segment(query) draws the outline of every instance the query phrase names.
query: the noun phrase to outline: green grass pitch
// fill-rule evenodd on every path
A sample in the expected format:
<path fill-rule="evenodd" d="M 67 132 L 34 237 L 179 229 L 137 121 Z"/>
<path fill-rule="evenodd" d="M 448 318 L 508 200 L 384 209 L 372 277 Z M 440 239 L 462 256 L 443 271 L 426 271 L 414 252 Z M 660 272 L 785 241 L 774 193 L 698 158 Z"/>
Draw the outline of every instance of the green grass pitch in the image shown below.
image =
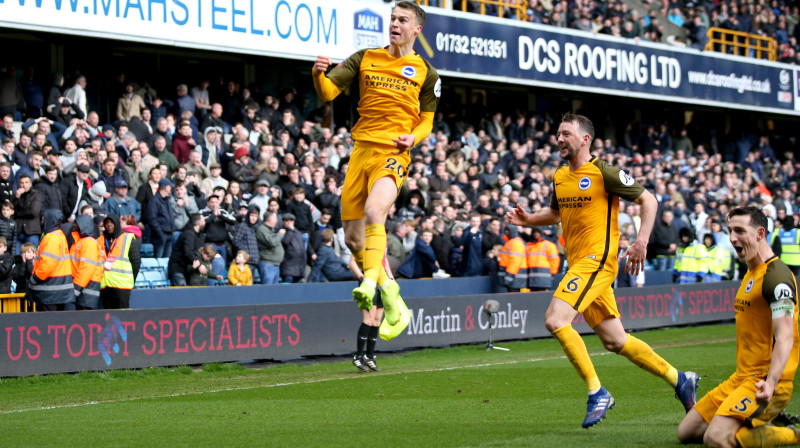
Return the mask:
<path fill-rule="evenodd" d="M 487 352 L 479 345 L 412 351 L 378 358 L 380 373 L 360 373 L 347 361 L 275 364 L 258 370 L 235 364 L 212 364 L 196 370 L 189 367 L 6 379 L 0 381 L 0 447 L 84 446 L 143 447 L 359 446 L 410 447 L 563 447 L 680 446 L 675 439 L 675 429 L 684 414 L 670 387 L 615 354 L 607 354 L 595 336 L 585 338 L 601 380 L 618 402 L 602 423 L 586 431 L 580 427 L 586 404 L 585 388 L 553 339 L 497 343 L 512 350 Z M 735 353 L 734 328 L 731 324 L 650 331 L 637 334 L 677 368 L 701 374 L 700 395 L 733 373 Z M 800 412 L 797 399 L 793 399 L 788 409 L 794 413 Z"/>

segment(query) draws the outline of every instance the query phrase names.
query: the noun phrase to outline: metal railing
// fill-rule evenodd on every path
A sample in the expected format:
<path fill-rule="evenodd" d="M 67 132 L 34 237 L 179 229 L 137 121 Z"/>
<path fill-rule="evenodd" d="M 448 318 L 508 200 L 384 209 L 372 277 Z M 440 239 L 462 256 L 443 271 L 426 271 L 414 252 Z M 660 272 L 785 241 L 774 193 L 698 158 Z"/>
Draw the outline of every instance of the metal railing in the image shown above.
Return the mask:
<path fill-rule="evenodd" d="M 445 3 L 451 3 L 454 10 L 466 11 L 479 13 L 482 15 L 487 15 L 487 5 L 497 6 L 497 17 L 504 17 L 506 12 L 510 12 L 517 20 L 526 21 L 527 17 L 528 0 L 438 0 L 438 3 L 427 0 L 416 0 L 417 5 L 432 6 L 431 3 L 435 6 L 446 7 Z"/>
<path fill-rule="evenodd" d="M 4 314 L 7 313 L 34 312 L 35 310 L 35 304 L 24 301 L 25 293 L 12 293 L 10 294 L 0 294 L 0 313 Z"/>
<path fill-rule="evenodd" d="M 743 32 L 714 27 L 708 30 L 707 36 L 709 40 L 704 50 L 736 55 L 777 61 L 777 43 L 774 38 Z"/>

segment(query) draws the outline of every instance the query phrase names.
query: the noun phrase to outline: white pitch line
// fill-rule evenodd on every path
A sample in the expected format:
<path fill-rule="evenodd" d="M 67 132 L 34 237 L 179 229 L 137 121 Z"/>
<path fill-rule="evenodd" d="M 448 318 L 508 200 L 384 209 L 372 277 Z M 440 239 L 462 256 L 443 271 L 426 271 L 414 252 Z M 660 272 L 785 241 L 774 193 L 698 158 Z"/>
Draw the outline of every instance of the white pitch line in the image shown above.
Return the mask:
<path fill-rule="evenodd" d="M 566 355 L 546 358 L 537 358 L 500 362 L 427 369 L 405 370 L 394 372 L 384 372 L 378 375 L 363 375 L 355 374 L 351 376 L 292 382 L 261 385 L 207 390 L 203 391 L 178 393 L 174 394 L 127 398 L 122 399 L 68 404 L 64 405 L 46 406 L 35 408 L 0 411 L 0 415 L 5 415 L 18 413 L 44 411 L 107 404 L 128 402 L 152 399 L 180 397 L 215 393 L 262 389 L 319 383 L 345 380 L 362 379 L 372 376 L 384 376 L 434 372 L 518 364 L 529 362 L 536 362 L 560 359 L 566 359 Z M 700 341 L 666 346 L 662 348 L 680 347 L 700 345 Z M 593 357 L 613 354 L 612 352 L 601 352 L 589 354 Z M 713 341 L 709 343 L 729 342 L 734 339 Z M 708 344 L 708 341 L 701 344 Z"/>

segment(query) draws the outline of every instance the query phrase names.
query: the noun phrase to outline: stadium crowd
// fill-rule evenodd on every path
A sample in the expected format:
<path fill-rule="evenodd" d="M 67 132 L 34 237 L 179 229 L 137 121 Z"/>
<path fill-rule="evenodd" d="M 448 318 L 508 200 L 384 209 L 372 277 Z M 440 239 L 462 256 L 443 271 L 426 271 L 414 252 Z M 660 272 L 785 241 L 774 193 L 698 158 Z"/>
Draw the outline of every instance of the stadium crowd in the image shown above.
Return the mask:
<path fill-rule="evenodd" d="M 713 27 L 774 38 L 778 46 L 778 57 L 781 62 L 797 64 L 800 47 L 800 30 L 796 26 L 800 20 L 800 8 L 795 2 L 759 0 L 755 1 L 643 0 L 638 8 L 630 8 L 625 2 L 617 1 L 574 0 L 570 1 L 527 0 L 524 17 L 526 21 L 595 33 L 662 43 L 703 50 L 708 42 L 707 31 Z M 505 2 L 513 7 L 506 7 L 500 12 L 499 5 L 466 0 L 466 11 L 480 13 L 483 7 L 484 14 L 511 18 L 515 17 L 514 8 L 526 4 L 521 1 Z M 665 27 L 666 22 L 685 30 L 685 38 L 678 33 Z M 462 1 L 455 1 L 453 9 L 462 10 Z M 437 1 L 428 1 L 432 5 L 439 5 Z"/>
<path fill-rule="evenodd" d="M 170 258 L 170 279 L 174 285 L 212 283 L 227 272 L 232 283 L 249 284 L 245 270 L 262 283 L 353 279 L 346 267 L 349 260 L 339 215 L 341 188 L 353 143 L 347 128 L 333 122 L 329 103 L 314 109 L 294 88 L 256 98 L 232 80 L 213 90 L 207 80 L 191 88 L 179 84 L 174 97 L 162 98 L 149 86 L 127 82 L 117 97 L 116 116 L 104 121 L 86 102 L 86 77 L 76 76 L 65 91 L 60 74 L 48 93 L 27 81 L 21 86 L 27 101 L 23 111 L 5 110 L 0 128 L 0 205 L 0 234 L 22 264 L 19 248 L 24 243 L 38 244 L 44 210 L 59 209 L 68 223 L 83 214 L 91 214 L 99 225 L 109 215 L 132 218 L 145 244 L 153 244 L 153 257 Z M 436 114 L 432 135 L 413 149 L 407 181 L 387 221 L 388 257 L 393 270 L 408 278 L 497 275 L 505 241 L 515 237 L 518 230 L 503 224 L 502 215 L 519 203 L 533 211 L 550 204 L 552 174 L 561 162 L 556 141 L 557 111 L 493 111 L 491 115 L 468 118 L 465 111 L 442 110 Z M 797 192 L 800 163 L 793 152 L 773 150 L 769 134 L 758 134 L 756 129 L 687 129 L 669 122 L 615 124 L 600 122 L 592 153 L 625 170 L 658 197 L 660 213 L 649 253 L 653 269 L 670 270 L 682 248 L 711 234 L 715 244 L 731 253 L 723 218 L 731 207 L 743 204 L 761 204 L 774 224 L 788 230 L 798 226 Z M 620 230 L 631 242 L 635 239 L 641 212 L 635 204 L 621 205 Z M 528 242 L 550 241 L 564 259 L 557 226 L 550 226 L 534 237 L 526 232 Z M 24 114 L 21 132 L 15 132 L 15 112 Z M 209 265 L 201 270 L 195 261 Z"/>

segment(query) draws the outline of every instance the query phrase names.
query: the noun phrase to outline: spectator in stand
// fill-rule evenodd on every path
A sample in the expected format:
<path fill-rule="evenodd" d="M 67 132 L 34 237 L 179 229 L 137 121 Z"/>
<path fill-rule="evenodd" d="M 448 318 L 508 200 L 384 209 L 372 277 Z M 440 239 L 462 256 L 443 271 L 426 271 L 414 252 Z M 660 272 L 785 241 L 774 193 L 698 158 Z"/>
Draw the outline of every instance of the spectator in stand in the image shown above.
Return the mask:
<path fill-rule="evenodd" d="M 204 167 L 210 169 L 211 165 L 218 163 L 218 154 L 220 151 L 220 147 L 223 143 L 221 138 L 223 129 L 215 127 L 208 127 L 204 130 L 202 142 L 193 149 L 200 152 L 200 159 Z M 209 176 L 207 173 L 205 177 Z"/>
<path fill-rule="evenodd" d="M 9 294 L 12 292 L 11 287 L 14 263 L 14 257 L 8 250 L 8 245 L 6 239 L 0 236 L 0 294 Z"/>
<path fill-rule="evenodd" d="M 13 280 L 16 285 L 15 293 L 26 293 L 28 281 L 31 277 L 33 273 L 36 248 L 32 243 L 26 243 L 21 246 L 20 255 L 15 257 L 15 263 L 13 273 Z"/>
<path fill-rule="evenodd" d="M 205 234 L 202 232 L 205 227 L 205 220 L 201 214 L 198 213 L 191 215 L 188 227 L 181 233 L 169 258 L 168 269 L 168 275 L 173 286 L 187 286 L 187 267 L 191 266 L 197 258 L 197 252 L 205 243 Z"/>
<path fill-rule="evenodd" d="M 147 107 L 142 97 L 135 93 L 133 83 L 129 82 L 125 84 L 125 91 L 118 101 L 116 115 L 117 120 L 124 121 L 130 121 L 134 117 L 141 119 L 141 110 Z"/>
<path fill-rule="evenodd" d="M 154 257 L 158 258 L 169 257 L 171 252 L 172 238 L 174 230 L 174 217 L 170 203 L 169 197 L 172 191 L 174 185 L 169 179 L 160 179 L 158 191 L 148 203 L 146 215 L 147 225 L 150 229 L 150 240 L 154 247 Z"/>
<path fill-rule="evenodd" d="M 253 284 L 252 272 L 248 263 L 250 256 L 245 250 L 239 250 L 228 272 L 228 279 L 229 285 L 238 286 L 248 286 Z"/>
<path fill-rule="evenodd" d="M 661 217 L 655 224 L 651 237 L 648 252 L 652 254 L 656 270 L 672 271 L 678 242 L 678 230 L 673 222 L 674 216 L 672 210 L 662 210 Z"/>
<path fill-rule="evenodd" d="M 16 244 L 18 232 L 17 222 L 12 218 L 15 212 L 14 207 L 14 203 L 10 201 L 6 201 L 0 207 L 0 236 L 5 238 L 8 243 L 14 245 L 10 247 L 12 255 L 16 248 Z"/>
<path fill-rule="evenodd" d="M 314 220 L 312 216 L 311 209 L 305 201 L 306 193 L 302 187 L 298 187 L 292 191 L 291 198 L 286 204 L 285 209 L 287 213 L 292 214 L 295 218 L 295 223 L 293 227 L 303 235 L 304 244 L 307 244 L 308 240 L 308 236 L 312 229 Z"/>
<path fill-rule="evenodd" d="M 211 128 L 217 128 L 219 133 L 223 133 L 224 123 L 222 119 L 223 111 L 223 106 L 218 103 L 214 103 L 211 107 L 210 112 L 203 117 L 200 126 L 200 130 L 204 132 Z"/>
<path fill-rule="evenodd" d="M 173 211 L 175 232 L 173 235 L 173 244 L 183 229 L 189 224 L 191 215 L 200 212 L 194 195 L 189 195 L 185 184 L 181 182 L 177 182 L 170 197 L 170 204 Z"/>
<path fill-rule="evenodd" d="M 0 204 L 4 203 L 8 201 L 13 201 L 14 195 L 14 180 L 12 173 L 11 165 L 7 162 L 0 162 Z"/>
<path fill-rule="evenodd" d="M 7 114 L 2 117 L 2 123 L 0 123 L 0 141 L 4 142 L 7 139 L 13 139 L 16 143 L 16 138 L 12 129 L 13 129 L 14 118 L 12 114 Z"/>
<path fill-rule="evenodd" d="M 271 284 L 280 282 L 280 265 L 284 257 L 284 249 L 282 243 L 282 239 L 286 232 L 285 228 L 279 228 L 278 223 L 278 215 L 273 211 L 267 211 L 264 215 L 264 225 L 258 227 L 256 231 L 256 237 L 258 248 L 259 258 L 258 267 L 262 284 Z"/>
<path fill-rule="evenodd" d="M 207 197 L 214 193 L 213 192 L 215 188 L 220 187 L 224 190 L 227 190 L 229 183 L 227 179 L 225 179 L 221 176 L 222 170 L 221 166 L 217 163 L 212 163 L 209 167 L 210 176 L 202 180 L 200 184 L 200 191 Z"/>
<path fill-rule="evenodd" d="M 163 164 L 167 166 L 166 177 L 170 176 L 172 173 L 180 164 L 175 156 L 172 152 L 166 149 L 167 147 L 166 139 L 162 136 L 157 136 L 154 141 L 155 154 L 152 154 L 159 160 L 159 164 Z"/>
<path fill-rule="evenodd" d="M 249 264 L 255 265 L 254 267 L 258 266 L 259 261 L 259 249 L 256 235 L 259 229 L 263 224 L 260 218 L 261 214 L 257 206 L 249 206 L 243 220 L 235 226 L 233 234 L 233 249 L 238 252 L 243 251 L 254 254 L 249 259 Z"/>
<path fill-rule="evenodd" d="M 62 210 L 62 198 L 58 183 L 58 169 L 54 166 L 47 166 L 45 169 L 45 176 L 41 178 L 33 187 L 35 190 L 39 191 L 42 198 L 42 210 L 55 209 Z"/>
<path fill-rule="evenodd" d="M 117 179 L 115 185 L 115 194 L 107 199 L 105 202 L 106 213 L 109 215 L 113 214 L 118 216 L 133 215 L 138 223 L 141 218 L 141 204 L 129 195 L 129 187 L 124 179 Z"/>
<path fill-rule="evenodd" d="M 98 174 L 97 181 L 105 183 L 107 190 L 110 190 L 112 186 L 116 186 L 121 180 L 127 184 L 127 171 L 119 167 L 117 161 L 115 161 L 113 157 L 109 157 L 103 161 L 102 167 L 102 171 Z M 113 194 L 109 191 L 106 192 L 105 199 L 110 198 Z"/>
<path fill-rule="evenodd" d="M 227 262 L 227 250 L 226 245 L 230 244 L 229 237 L 229 225 L 232 229 L 236 222 L 236 218 L 227 211 L 220 208 L 220 196 L 213 195 L 208 198 L 206 207 L 199 212 L 205 217 L 206 242 L 214 246 L 215 251 L 221 256 L 215 259 L 212 267 L 215 272 L 221 272 Z"/>
<path fill-rule="evenodd" d="M 317 256 L 308 279 L 309 282 L 322 282 L 327 280 L 331 282 L 353 280 L 357 280 L 354 274 L 349 268 L 349 264 L 337 257 L 333 248 L 334 232 L 332 229 L 324 229 L 321 234 L 321 244 L 317 252 Z"/>
<path fill-rule="evenodd" d="M 44 158 L 44 154 L 37 150 L 29 152 L 27 163 L 25 166 L 20 167 L 16 174 L 16 179 L 18 184 L 21 176 L 26 175 L 33 181 L 38 181 L 44 174 L 44 170 L 42 167 L 42 162 Z"/>
<path fill-rule="evenodd" d="M 295 283 L 302 282 L 305 276 L 305 268 L 307 261 L 307 255 L 302 236 L 294 227 L 295 221 L 295 215 L 286 212 L 283 216 L 283 224 L 285 231 L 282 240 L 284 251 L 284 258 L 280 265 L 280 274 L 284 282 L 291 283 Z"/>
<path fill-rule="evenodd" d="M 42 231 L 40 222 L 43 210 L 42 205 L 43 202 L 40 193 L 32 188 L 32 183 L 29 175 L 23 174 L 18 180 L 19 187 L 15 194 L 15 208 L 20 230 L 18 240 L 20 244 L 29 243 L 33 244 L 37 246 L 39 242 L 39 236 Z"/>
<path fill-rule="evenodd" d="M 217 280 L 223 280 L 222 276 L 212 270 L 211 261 L 216 257 L 216 252 L 212 245 L 205 245 L 197 251 L 197 257 L 192 263 L 187 271 L 188 275 L 189 275 L 188 286 L 205 286 L 209 284 L 210 278 L 214 278 Z"/>
<path fill-rule="evenodd" d="M 433 237 L 433 230 L 426 229 L 421 231 L 420 236 L 416 241 L 414 249 L 400 266 L 397 271 L 398 274 L 411 279 L 432 277 L 445 278 L 450 276 L 441 270 L 438 264 L 435 253 L 431 245 Z"/>
<path fill-rule="evenodd" d="M 181 84 L 176 87 L 177 95 L 176 104 L 179 116 L 185 111 L 190 111 L 193 115 L 196 109 L 195 100 L 189 94 L 188 86 L 185 84 Z"/>
<path fill-rule="evenodd" d="M 174 137 L 172 144 L 172 152 L 177 160 L 178 164 L 186 164 L 189 160 L 189 153 L 195 148 L 196 143 L 192 135 L 192 128 L 190 123 L 186 121 L 182 121 L 178 128 L 178 132 Z"/>
<path fill-rule="evenodd" d="M 233 161 L 229 163 L 228 171 L 230 175 L 230 180 L 236 180 L 239 184 L 242 194 L 248 194 L 252 192 L 253 183 L 257 180 L 257 176 L 255 173 L 255 167 L 252 162 L 250 154 L 245 146 L 240 146 L 235 152 Z"/>
<path fill-rule="evenodd" d="M 458 245 L 463 247 L 462 272 L 464 277 L 479 276 L 483 273 L 483 258 L 482 247 L 483 231 L 481 228 L 481 216 L 477 213 L 473 213 L 469 215 L 469 229 L 465 231 Z"/>

